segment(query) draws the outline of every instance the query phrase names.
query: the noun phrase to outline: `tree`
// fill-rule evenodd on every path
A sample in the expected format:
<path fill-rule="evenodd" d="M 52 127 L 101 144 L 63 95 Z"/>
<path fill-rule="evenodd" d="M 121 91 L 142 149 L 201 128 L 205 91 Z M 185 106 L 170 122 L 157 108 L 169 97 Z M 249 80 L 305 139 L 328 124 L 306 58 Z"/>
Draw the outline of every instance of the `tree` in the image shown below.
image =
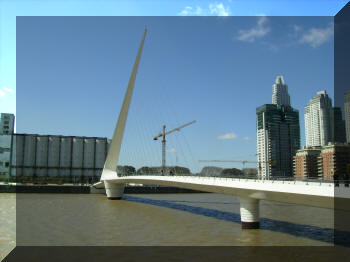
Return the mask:
<path fill-rule="evenodd" d="M 150 168 L 146 166 L 139 168 L 136 173 L 138 174 L 136 175 L 145 175 L 150 174 Z"/>
<path fill-rule="evenodd" d="M 249 176 L 257 175 L 258 171 L 257 173 L 257 168 L 246 168 L 242 169 L 243 174 Z"/>
<path fill-rule="evenodd" d="M 135 174 L 136 170 L 133 166 L 130 166 L 126 165 L 124 166 L 117 166 L 117 169 L 116 170 L 118 175 L 123 176 L 127 176 Z"/>
<path fill-rule="evenodd" d="M 127 166 L 124 166 L 125 172 L 128 176 L 129 175 L 135 174 L 136 170 L 133 166 L 130 166 L 126 165 Z"/>
<path fill-rule="evenodd" d="M 239 169 L 235 168 L 226 168 L 228 169 L 223 169 L 221 173 L 221 176 L 226 177 L 241 175 L 242 173 L 243 172 Z"/>
<path fill-rule="evenodd" d="M 211 166 L 206 166 L 205 168 L 204 166 L 200 173 L 201 176 L 219 176 L 221 173 L 223 169 L 219 167 Z"/>
<path fill-rule="evenodd" d="M 139 175 L 161 175 L 162 173 L 162 167 L 149 167 L 145 166 L 138 169 L 136 173 Z M 175 167 L 166 167 L 166 175 L 175 175 L 190 174 L 190 169 L 189 169 L 185 167 L 177 166 L 173 166 Z"/>
<path fill-rule="evenodd" d="M 188 168 L 177 166 L 174 167 L 169 169 L 173 170 L 174 174 L 177 175 L 185 174 L 189 174 L 191 173 L 189 168 Z"/>

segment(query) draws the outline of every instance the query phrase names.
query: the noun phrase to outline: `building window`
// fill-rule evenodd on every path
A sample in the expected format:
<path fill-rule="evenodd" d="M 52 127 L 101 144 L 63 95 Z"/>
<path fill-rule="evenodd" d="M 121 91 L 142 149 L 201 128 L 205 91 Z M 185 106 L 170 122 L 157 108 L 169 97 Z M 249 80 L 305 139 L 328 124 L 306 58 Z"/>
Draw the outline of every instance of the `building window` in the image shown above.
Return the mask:
<path fill-rule="evenodd" d="M 9 162 L 5 162 L 5 167 L 9 167 Z"/>

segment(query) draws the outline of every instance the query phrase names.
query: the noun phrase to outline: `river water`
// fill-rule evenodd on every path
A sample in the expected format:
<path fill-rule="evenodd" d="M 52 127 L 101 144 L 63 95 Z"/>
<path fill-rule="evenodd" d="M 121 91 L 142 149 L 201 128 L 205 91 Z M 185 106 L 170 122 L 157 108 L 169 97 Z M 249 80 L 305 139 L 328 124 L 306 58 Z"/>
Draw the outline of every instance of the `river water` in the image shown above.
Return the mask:
<path fill-rule="evenodd" d="M 16 238 L 15 230 L 17 230 L 17 245 L 64 246 L 68 245 L 91 246 L 138 245 L 146 246 L 153 245 L 173 245 L 199 246 L 203 245 L 246 246 L 326 246 L 333 245 L 334 210 L 279 203 L 275 202 L 261 201 L 260 206 L 260 214 L 261 230 L 242 230 L 240 225 L 239 202 L 234 196 L 217 194 L 132 194 L 124 195 L 123 200 L 107 200 L 106 196 L 101 194 L 17 194 L 17 202 L 15 194 L 0 194 L 0 252 L 2 256 L 14 247 Z M 349 212 L 344 212 L 344 216 L 350 217 Z M 17 228 L 15 217 L 17 211 Z"/>
<path fill-rule="evenodd" d="M 7 194 L 1 193 L 0 196 L 0 261 L 15 247 L 16 243 L 16 194 Z"/>

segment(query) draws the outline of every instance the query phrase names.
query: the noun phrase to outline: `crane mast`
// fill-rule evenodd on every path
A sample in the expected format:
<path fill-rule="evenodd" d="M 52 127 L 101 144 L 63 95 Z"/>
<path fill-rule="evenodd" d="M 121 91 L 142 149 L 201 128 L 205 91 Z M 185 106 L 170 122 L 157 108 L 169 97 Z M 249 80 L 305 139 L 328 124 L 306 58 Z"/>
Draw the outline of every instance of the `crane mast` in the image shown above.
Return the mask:
<path fill-rule="evenodd" d="M 163 128 L 162 133 L 159 134 L 152 139 L 154 140 L 158 140 L 159 137 L 162 137 L 162 175 L 165 175 L 166 169 L 166 135 L 167 135 L 175 131 L 179 131 L 183 128 L 196 122 L 196 120 L 194 120 L 190 122 L 178 127 L 166 132 L 166 125 L 163 125 Z"/>
<path fill-rule="evenodd" d="M 166 159 L 166 141 L 165 137 L 166 135 L 165 131 L 166 125 L 163 125 L 163 131 L 162 148 L 162 175 L 165 175 Z"/>

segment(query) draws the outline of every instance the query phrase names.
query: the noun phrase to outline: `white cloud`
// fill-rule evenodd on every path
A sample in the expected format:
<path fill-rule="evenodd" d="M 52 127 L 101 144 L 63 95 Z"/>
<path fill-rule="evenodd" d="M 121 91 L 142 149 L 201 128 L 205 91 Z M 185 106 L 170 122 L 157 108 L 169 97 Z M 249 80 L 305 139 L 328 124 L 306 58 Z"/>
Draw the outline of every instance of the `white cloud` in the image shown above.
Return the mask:
<path fill-rule="evenodd" d="M 203 16 L 207 15 L 222 16 L 228 16 L 230 15 L 230 11 L 229 7 L 225 7 L 223 3 L 218 3 L 214 2 L 216 3 L 209 4 L 209 7 L 206 9 L 205 7 L 204 9 L 199 6 L 194 7 L 190 6 L 186 6 L 179 14 L 179 15 L 184 16 Z"/>
<path fill-rule="evenodd" d="M 244 140 L 251 140 L 251 138 L 246 136 L 246 137 L 241 138 Z"/>
<path fill-rule="evenodd" d="M 9 88 L 5 86 L 3 86 L 2 89 L 6 91 L 7 92 L 13 93 L 11 92 L 15 91 L 11 88 Z"/>
<path fill-rule="evenodd" d="M 265 24 L 269 21 L 268 20 L 266 16 L 262 16 L 258 18 L 257 25 L 254 27 L 248 30 L 240 30 L 237 39 L 241 41 L 252 42 L 253 42 L 258 38 L 260 38 L 266 35 L 270 30 L 270 28 Z"/>
<path fill-rule="evenodd" d="M 0 98 L 2 98 L 6 96 L 5 92 L 1 90 L 0 91 Z"/>
<path fill-rule="evenodd" d="M 295 32 L 298 32 L 302 29 L 301 26 L 295 25 L 294 24 L 293 29 Z"/>
<path fill-rule="evenodd" d="M 177 152 L 175 148 L 170 148 L 172 149 L 168 149 L 167 152 L 170 153 L 176 153 Z"/>
<path fill-rule="evenodd" d="M 221 3 L 217 3 L 213 4 L 209 4 L 209 8 L 210 14 L 218 16 L 228 16 L 230 15 L 230 11 L 229 7 L 224 8 L 226 7 Z"/>
<path fill-rule="evenodd" d="M 300 34 L 302 33 L 303 29 L 302 27 L 296 24 L 292 24 L 294 25 L 290 25 L 290 29 L 287 35 L 288 37 L 292 38 L 296 39 L 294 38 L 299 38 Z"/>
<path fill-rule="evenodd" d="M 190 6 L 186 6 L 185 9 L 182 10 L 179 14 L 179 15 L 183 16 L 187 16 L 198 15 L 196 16 L 204 15 L 204 13 L 201 7 L 197 6 L 198 7 L 194 8 Z"/>
<path fill-rule="evenodd" d="M 224 140 L 229 139 L 233 139 L 237 138 L 237 135 L 234 133 L 226 133 L 228 134 L 221 135 L 217 137 L 217 139 Z"/>
<path fill-rule="evenodd" d="M 312 47 L 315 48 L 330 40 L 333 35 L 334 30 L 333 29 L 333 24 L 330 24 L 328 27 L 324 28 L 310 28 L 307 32 L 302 35 L 299 42 L 302 43 L 308 44 Z"/>

